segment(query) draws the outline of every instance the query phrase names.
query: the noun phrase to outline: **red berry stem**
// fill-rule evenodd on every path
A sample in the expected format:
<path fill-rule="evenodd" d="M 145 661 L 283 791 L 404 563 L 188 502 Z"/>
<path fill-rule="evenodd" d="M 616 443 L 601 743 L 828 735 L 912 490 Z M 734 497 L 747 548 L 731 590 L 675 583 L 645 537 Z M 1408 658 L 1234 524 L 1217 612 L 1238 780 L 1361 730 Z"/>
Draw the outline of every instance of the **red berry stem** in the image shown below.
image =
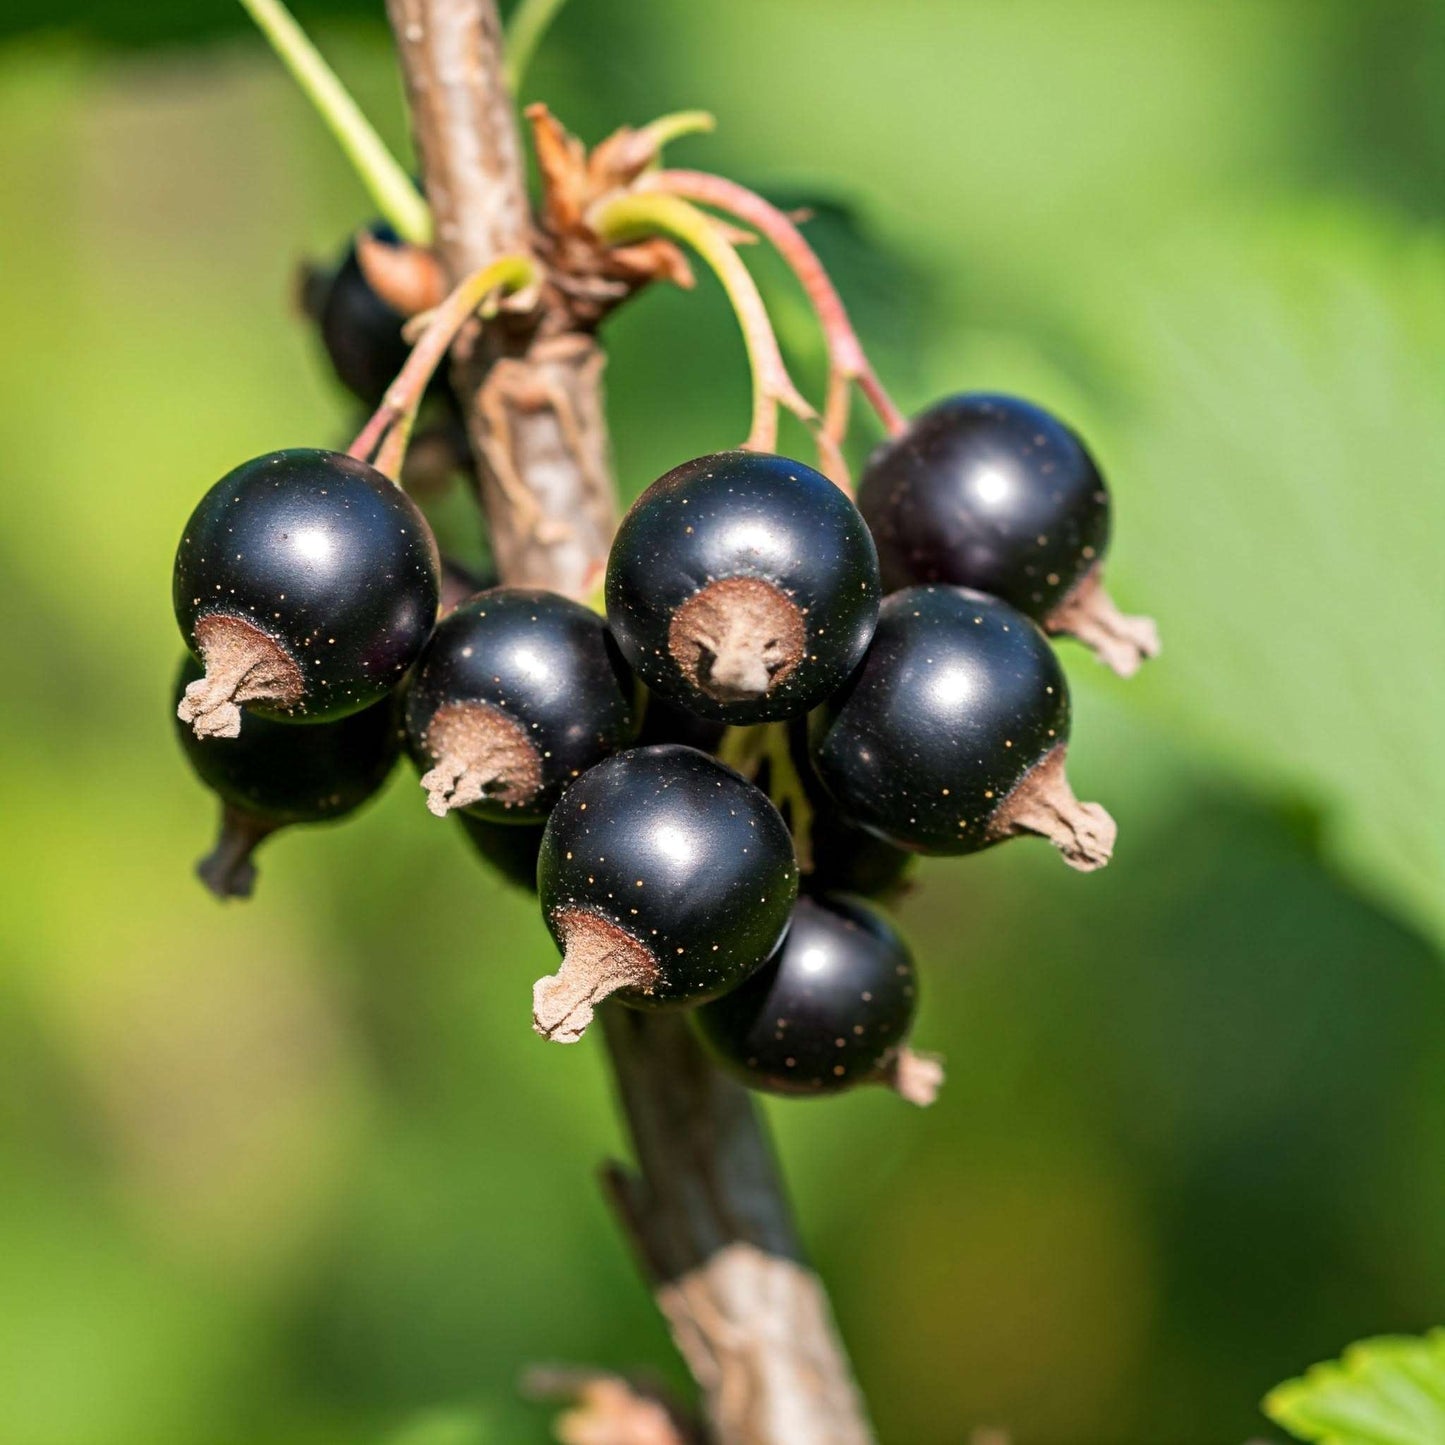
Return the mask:
<path fill-rule="evenodd" d="M 908 422 L 891 399 L 869 361 L 838 292 L 821 261 L 794 221 L 784 212 L 753 191 L 729 179 L 701 171 L 670 169 L 651 173 L 640 180 L 637 188 L 662 190 L 723 211 L 764 234 L 790 268 L 806 294 L 822 328 L 829 354 L 830 378 L 822 431 L 828 442 L 839 448 L 847 433 L 850 385 L 855 382 L 891 437 L 902 434 Z"/>
<path fill-rule="evenodd" d="M 423 318 L 424 328 L 400 373 L 388 389 L 382 401 L 347 451 L 358 460 L 373 461 L 376 468 L 394 479 L 400 477 L 401 465 L 420 404 L 432 377 L 466 324 L 477 314 L 495 315 L 499 295 L 514 294 L 534 285 L 539 275 L 536 265 L 528 256 L 507 255 L 469 275 L 441 304 Z"/>
<path fill-rule="evenodd" d="M 769 315 L 753 278 L 719 221 L 678 196 L 659 191 L 630 190 L 601 203 L 587 219 L 599 236 L 614 244 L 623 244 L 660 234 L 691 246 L 712 269 L 723 286 L 742 331 L 752 375 L 753 409 L 751 428 L 742 446 L 747 451 L 774 452 L 777 445 L 778 409 L 780 405 L 811 426 L 819 422 L 815 409 L 800 395 L 784 364 Z"/>

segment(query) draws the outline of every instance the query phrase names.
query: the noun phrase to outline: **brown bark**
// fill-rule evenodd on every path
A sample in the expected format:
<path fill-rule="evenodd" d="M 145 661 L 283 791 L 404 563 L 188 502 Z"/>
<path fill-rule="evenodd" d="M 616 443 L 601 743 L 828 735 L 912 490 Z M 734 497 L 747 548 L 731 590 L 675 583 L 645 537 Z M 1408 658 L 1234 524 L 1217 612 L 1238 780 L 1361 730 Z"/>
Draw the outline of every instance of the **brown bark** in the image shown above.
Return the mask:
<path fill-rule="evenodd" d="M 780 1178 L 756 1107 L 747 1092 L 713 1069 L 684 1018 L 607 1006 L 600 1011 L 640 1174 L 610 1169 L 609 1186 L 680 1350 L 701 1386 L 713 1435 L 720 1445 L 861 1445 L 872 1437 L 821 1283 L 802 1259 Z M 601 388 L 602 354 L 592 337 L 559 311 L 560 288 L 548 287 L 538 312 L 490 326 L 482 338 L 464 337 L 452 368 L 482 479 L 482 496 L 503 581 L 586 595 L 599 580 L 614 524 L 615 501 Z M 452 284 L 504 254 L 529 250 L 531 229 L 516 122 L 502 77 L 500 33 L 494 0 L 388 0 L 440 253 Z"/>
<path fill-rule="evenodd" d="M 616 517 L 601 387 L 602 354 L 592 336 L 570 330 L 551 295 L 538 311 L 524 317 L 502 316 L 481 335 L 469 328 L 454 356 L 453 381 L 463 406 L 482 485 L 482 498 L 499 567 L 508 583 L 549 587 L 580 598 L 595 588 Z M 501 256 L 532 251 L 532 229 L 519 131 L 502 74 L 500 25 L 493 0 L 388 0 L 388 11 L 400 56 L 421 168 L 435 222 L 437 247 L 452 285 Z"/>

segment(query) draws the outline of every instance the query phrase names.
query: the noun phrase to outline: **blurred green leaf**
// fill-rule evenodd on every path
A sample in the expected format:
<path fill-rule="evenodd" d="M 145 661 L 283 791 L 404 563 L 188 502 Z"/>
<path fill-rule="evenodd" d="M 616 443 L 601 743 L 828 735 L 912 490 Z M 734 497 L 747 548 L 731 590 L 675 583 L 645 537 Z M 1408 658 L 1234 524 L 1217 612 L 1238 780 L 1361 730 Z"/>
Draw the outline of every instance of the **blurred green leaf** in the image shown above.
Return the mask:
<path fill-rule="evenodd" d="M 250 24 L 237 0 L 150 0 L 142 6 L 123 0 L 67 0 L 56 5 L 47 0 L 10 0 L 0 17 L 0 37 L 33 31 L 62 30 L 79 33 L 89 40 L 127 48 L 174 45 L 247 31 Z M 308 0 L 301 12 L 307 25 L 320 18 L 380 19 L 382 6 L 362 0 Z"/>
<path fill-rule="evenodd" d="M 458 1407 L 433 1410 L 412 1418 L 396 1431 L 386 1436 L 384 1445 L 488 1445 L 503 1438 L 497 1431 L 494 1411 L 484 1407 Z"/>
<path fill-rule="evenodd" d="M 1163 703 L 1181 728 L 1213 745 L 1232 765 L 1281 794 L 1294 789 L 1320 801 L 1325 853 L 1364 888 L 1445 938 L 1445 756 L 1437 745 L 1445 697 L 1445 595 L 1438 556 L 1445 521 L 1445 253 L 1439 236 L 1364 212 L 1286 207 L 1274 219 L 1220 222 L 1105 281 L 1086 276 L 1098 345 L 1116 358 L 1120 448 L 1105 457 L 1120 491 L 1118 548 L 1128 568 L 1126 601 L 1158 612 L 1167 651 L 1144 682 L 1144 695 Z"/>
<path fill-rule="evenodd" d="M 1304 1440 L 1320 1445 L 1438 1445 L 1445 1437 L 1445 1332 L 1442 1328 L 1423 1338 L 1384 1337 L 1360 1342 L 1347 1349 L 1340 1360 L 1315 1365 L 1302 1377 L 1282 1384 L 1267 1397 L 1262 1406 L 1270 1418 Z"/>

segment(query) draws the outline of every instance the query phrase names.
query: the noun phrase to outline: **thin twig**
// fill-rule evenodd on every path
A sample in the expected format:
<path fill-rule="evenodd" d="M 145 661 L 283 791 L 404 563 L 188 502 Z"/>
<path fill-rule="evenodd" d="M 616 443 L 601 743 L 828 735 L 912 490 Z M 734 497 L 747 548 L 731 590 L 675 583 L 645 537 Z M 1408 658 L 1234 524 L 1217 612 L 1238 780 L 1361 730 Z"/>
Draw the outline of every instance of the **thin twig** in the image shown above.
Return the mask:
<path fill-rule="evenodd" d="M 637 189 L 658 190 L 712 206 L 757 229 L 772 243 L 802 285 L 817 316 L 827 344 L 830 369 L 829 394 L 824 416 L 824 433 L 838 446 L 846 436 L 848 383 L 855 381 L 891 436 L 900 435 L 908 421 L 891 400 L 868 359 L 840 297 L 822 263 L 794 221 L 787 214 L 747 188 L 724 177 L 697 171 L 672 169 L 655 172 L 639 180 Z"/>
<path fill-rule="evenodd" d="M 404 168 L 397 162 L 357 104 L 281 0 L 240 0 L 337 140 L 380 211 L 402 239 L 418 245 L 429 245 L 433 237 L 430 211 Z"/>
<path fill-rule="evenodd" d="M 608 242 L 623 243 L 660 233 L 691 246 L 714 271 L 727 294 L 742 331 L 752 375 L 753 401 L 752 424 L 743 448 L 767 452 L 777 449 L 777 406 L 782 405 L 810 426 L 818 424 L 817 413 L 798 391 L 786 369 L 767 310 L 749 271 L 715 219 L 679 197 L 660 192 L 641 194 L 627 191 L 601 203 L 589 218 L 595 231 Z"/>
<path fill-rule="evenodd" d="M 350 456 L 369 461 L 375 452 L 375 466 L 386 475 L 399 479 L 404 455 L 422 398 L 434 374 L 463 327 L 492 299 L 495 293 L 516 292 L 536 283 L 538 271 L 534 262 L 527 256 L 505 256 L 467 277 L 425 320 L 425 327 L 398 376 L 388 388 L 380 404 L 348 450 Z"/>
<path fill-rule="evenodd" d="M 506 61 L 505 72 L 508 88 L 513 94 L 517 93 L 539 45 L 566 0 L 519 0 L 506 25 L 505 38 Z"/>

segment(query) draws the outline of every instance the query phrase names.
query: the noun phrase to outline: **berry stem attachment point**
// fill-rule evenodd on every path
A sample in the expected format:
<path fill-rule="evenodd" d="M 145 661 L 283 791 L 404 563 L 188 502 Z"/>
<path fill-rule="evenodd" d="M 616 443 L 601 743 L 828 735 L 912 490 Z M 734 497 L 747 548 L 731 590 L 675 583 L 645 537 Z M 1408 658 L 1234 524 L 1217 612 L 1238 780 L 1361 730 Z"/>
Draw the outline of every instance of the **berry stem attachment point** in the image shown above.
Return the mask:
<path fill-rule="evenodd" d="M 639 180 L 639 189 L 660 191 L 716 208 L 763 233 L 793 272 L 815 311 L 827 345 L 830 374 L 822 431 L 823 443 L 838 449 L 847 435 L 850 384 L 855 382 L 891 437 L 904 432 L 908 421 L 892 401 L 869 361 L 831 278 L 797 225 L 787 214 L 748 188 L 726 178 L 703 172 L 687 170 L 660 170 Z"/>
<path fill-rule="evenodd" d="M 281 0 L 239 0 L 333 134 L 383 216 L 403 240 L 422 246 L 430 245 L 434 234 L 429 206 L 348 91 Z"/>
<path fill-rule="evenodd" d="M 751 430 L 742 445 L 745 450 L 771 452 L 776 449 L 779 404 L 813 428 L 820 423 L 815 409 L 800 395 L 786 369 L 768 313 L 752 276 L 717 220 L 682 198 L 657 189 L 642 193 L 628 191 L 601 202 L 588 218 L 594 230 L 606 243 L 624 245 L 659 233 L 691 246 L 715 273 L 724 288 L 742 331 L 752 375 L 753 411 Z"/>
<path fill-rule="evenodd" d="M 389 387 L 380 405 L 347 451 L 359 460 L 373 460 L 376 468 L 394 479 L 400 476 L 401 465 L 420 404 L 432 376 L 466 323 L 479 312 L 485 316 L 495 314 L 494 293 L 513 294 L 535 285 L 540 272 L 530 257 L 514 255 L 503 257 L 469 276 L 433 311 L 419 319 L 425 326 L 401 372 Z"/>

